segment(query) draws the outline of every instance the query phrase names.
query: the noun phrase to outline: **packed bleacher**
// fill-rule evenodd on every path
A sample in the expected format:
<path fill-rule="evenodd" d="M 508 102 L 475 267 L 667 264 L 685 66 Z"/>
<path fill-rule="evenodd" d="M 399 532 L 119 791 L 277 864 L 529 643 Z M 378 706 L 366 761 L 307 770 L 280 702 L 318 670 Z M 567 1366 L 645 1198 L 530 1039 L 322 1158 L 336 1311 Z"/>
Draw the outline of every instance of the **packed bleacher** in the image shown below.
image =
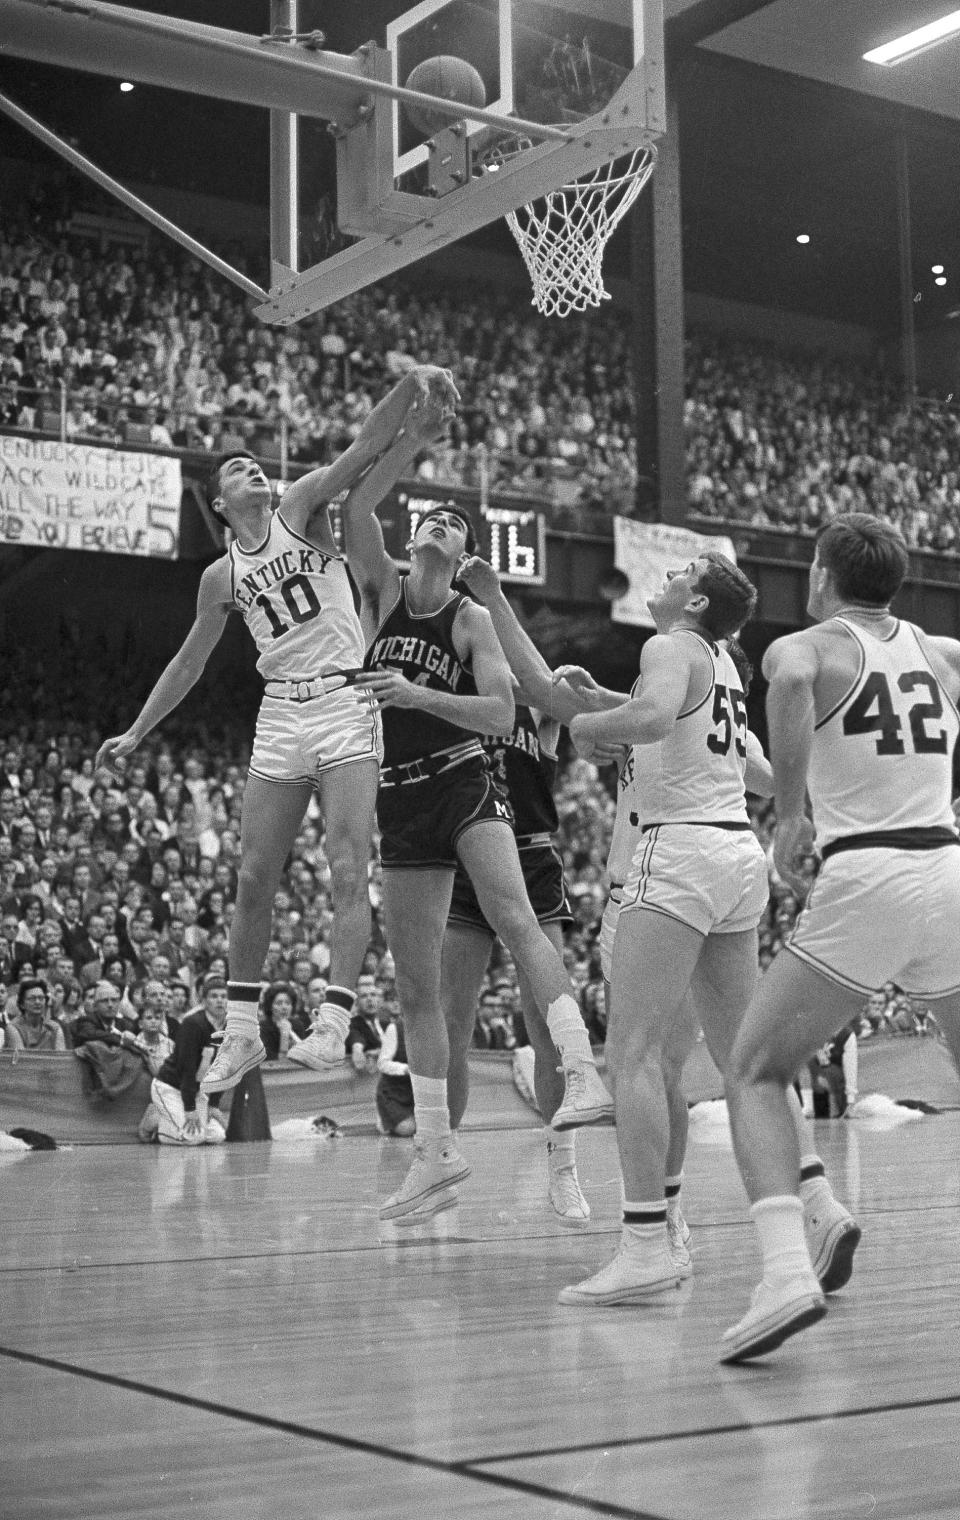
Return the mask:
<path fill-rule="evenodd" d="M 205 976 L 225 974 L 238 867 L 240 817 L 247 747 L 225 727 L 172 722 L 113 775 L 93 769 L 99 733 L 71 716 L 56 721 L 9 726 L 0 747 L 0 975 L 6 992 L 1 1027 L 7 1049 L 68 1049 L 90 1037 L 88 1025 L 129 1044 L 157 1032 L 143 1016 L 160 1008 L 171 1025 L 198 1001 Z M 270 945 L 264 969 L 263 1033 L 275 1058 L 306 1032 L 325 992 L 332 910 L 321 819 L 314 803 L 301 829 L 275 899 Z M 562 769 L 558 793 L 561 844 L 575 915 L 563 955 L 595 1044 L 602 1043 L 606 1025 L 596 940 L 605 899 L 604 867 L 614 815 L 611 776 L 572 758 Z M 477 1047 L 509 1050 L 526 1041 L 515 970 L 505 953 L 495 953 L 480 1000 L 474 1042 Z M 376 847 L 370 857 L 371 937 L 365 964 L 372 1018 L 397 1013 L 394 967 L 383 933 Z M 891 983 L 865 1008 L 862 1034 L 924 1032 L 928 1016 Z M 760 933 L 760 961 L 765 966 L 782 944 L 798 912 L 797 900 L 776 875 L 771 862 L 771 902 Z M 772 835 L 769 804 L 754 808 L 754 825 L 769 855 Z"/>
<path fill-rule="evenodd" d="M 0 426 L 60 433 L 71 439 L 212 451 L 241 446 L 270 458 L 285 450 L 293 461 L 324 463 L 347 446 L 380 396 L 414 361 L 433 361 L 453 368 L 464 401 L 446 436 L 414 462 L 423 479 L 514 493 L 580 513 L 582 524 L 635 510 L 637 467 L 632 427 L 633 383 L 628 325 L 615 310 L 560 322 L 541 319 L 515 292 L 425 289 L 399 281 L 369 288 L 289 330 L 259 325 L 239 292 L 191 256 L 160 239 L 125 248 L 118 233 L 90 230 L 105 208 L 89 188 L 70 178 L 36 187 L 31 203 L 6 207 L 0 249 Z M 693 516 L 810 535 L 839 511 L 876 510 L 899 524 L 911 546 L 953 555 L 960 545 L 960 415 L 943 402 L 904 399 L 895 378 L 861 363 L 784 352 L 704 331 L 689 336 L 686 365 L 687 498 Z M 239 269 L 249 261 L 242 247 L 222 249 Z"/>

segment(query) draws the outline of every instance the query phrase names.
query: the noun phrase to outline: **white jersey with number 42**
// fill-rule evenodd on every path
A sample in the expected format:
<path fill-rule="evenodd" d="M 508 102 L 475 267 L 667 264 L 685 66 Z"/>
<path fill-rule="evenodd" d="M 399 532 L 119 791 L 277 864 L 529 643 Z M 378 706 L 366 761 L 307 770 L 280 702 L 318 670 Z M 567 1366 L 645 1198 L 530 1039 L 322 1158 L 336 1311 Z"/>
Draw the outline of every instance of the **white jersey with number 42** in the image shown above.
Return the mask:
<path fill-rule="evenodd" d="M 259 650 L 257 668 L 264 679 L 310 679 L 332 670 L 358 667 L 363 664 L 364 641 L 344 560 L 321 550 L 288 527 L 279 510 L 273 513 L 266 537 L 256 549 L 245 552 L 235 540 L 229 548 L 232 593 Z"/>
<path fill-rule="evenodd" d="M 839 616 L 834 618 L 858 647 L 858 670 L 844 698 L 816 725 L 808 774 L 808 786 L 818 843 L 821 847 L 838 838 L 877 831 L 955 827 L 951 805 L 952 758 L 960 727 L 957 711 L 930 664 L 922 630 L 901 620 L 884 639 Z"/>

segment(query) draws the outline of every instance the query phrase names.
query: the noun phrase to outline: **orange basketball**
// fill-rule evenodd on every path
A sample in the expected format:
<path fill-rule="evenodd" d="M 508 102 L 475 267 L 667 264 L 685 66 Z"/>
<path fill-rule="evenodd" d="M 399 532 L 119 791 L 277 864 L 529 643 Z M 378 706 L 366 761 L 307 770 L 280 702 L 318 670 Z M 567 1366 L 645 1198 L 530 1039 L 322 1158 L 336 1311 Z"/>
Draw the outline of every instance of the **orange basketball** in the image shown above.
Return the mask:
<path fill-rule="evenodd" d="M 423 61 L 412 70 L 405 82 L 406 88 L 475 106 L 483 107 L 486 103 L 486 92 L 483 80 L 478 70 L 466 61 L 455 56 L 438 56 Z M 405 103 L 404 107 L 405 115 L 414 127 L 425 134 L 430 135 L 453 123 L 453 118 L 443 117 L 428 109 Z"/>

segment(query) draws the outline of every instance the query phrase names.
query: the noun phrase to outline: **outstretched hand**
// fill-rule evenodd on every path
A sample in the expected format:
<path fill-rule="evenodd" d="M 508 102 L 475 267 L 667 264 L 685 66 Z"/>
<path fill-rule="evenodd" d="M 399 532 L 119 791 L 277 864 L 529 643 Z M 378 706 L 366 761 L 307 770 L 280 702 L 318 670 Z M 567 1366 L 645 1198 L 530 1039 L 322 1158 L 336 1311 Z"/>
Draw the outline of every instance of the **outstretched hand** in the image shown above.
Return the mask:
<path fill-rule="evenodd" d="M 106 739 L 98 750 L 95 761 L 95 770 L 104 767 L 112 770 L 116 761 L 129 755 L 138 747 L 138 739 L 130 730 L 124 734 Z"/>
<path fill-rule="evenodd" d="M 398 670 L 388 668 L 378 668 L 364 671 L 357 677 L 355 684 L 357 689 L 367 694 L 380 708 L 389 707 L 412 708 L 419 706 L 418 693 L 424 689 L 407 680 Z"/>
<path fill-rule="evenodd" d="M 488 606 L 499 593 L 500 585 L 499 577 L 495 569 L 485 560 L 479 556 L 473 555 L 463 560 L 458 569 L 457 578 L 467 586 L 471 593 L 481 605 Z"/>
<path fill-rule="evenodd" d="M 446 421 L 453 416 L 460 399 L 460 394 L 453 380 L 452 372 L 448 369 L 430 365 L 418 365 L 412 372 L 416 387 L 416 393 L 412 409 L 414 413 L 428 407 L 437 408 Z"/>

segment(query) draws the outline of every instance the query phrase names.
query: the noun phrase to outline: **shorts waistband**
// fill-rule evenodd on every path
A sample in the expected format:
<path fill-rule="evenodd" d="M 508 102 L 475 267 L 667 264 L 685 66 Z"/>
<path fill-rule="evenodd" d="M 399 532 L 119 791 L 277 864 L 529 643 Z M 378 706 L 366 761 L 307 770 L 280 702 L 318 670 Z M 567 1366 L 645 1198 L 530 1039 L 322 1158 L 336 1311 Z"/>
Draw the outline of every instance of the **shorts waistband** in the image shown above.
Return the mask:
<path fill-rule="evenodd" d="M 380 774 L 380 788 L 410 785 L 434 778 L 474 757 L 483 757 L 484 752 L 478 740 L 471 740 L 466 743 L 428 754 L 412 761 L 391 766 L 382 766 Z"/>
<path fill-rule="evenodd" d="M 273 699 L 303 703 L 331 694 L 353 684 L 364 673 L 362 667 L 327 670 L 319 676 L 309 678 L 268 680 L 265 685 L 265 695 Z"/>
<path fill-rule="evenodd" d="M 946 825 L 934 827 L 879 831 L 841 837 L 830 842 L 820 850 L 821 862 L 835 854 L 849 851 L 882 848 L 906 851 L 927 851 L 960 844 L 960 836 Z"/>
<path fill-rule="evenodd" d="M 548 846 L 552 845 L 553 841 L 552 835 L 547 831 L 516 836 L 516 842 L 518 849 L 536 846 Z"/>
<path fill-rule="evenodd" d="M 672 826 L 683 826 L 699 828 L 709 827 L 731 832 L 749 832 L 753 828 L 749 822 L 743 821 L 711 820 L 692 820 L 667 820 L 663 822 L 651 822 L 642 826 L 641 833 L 645 833 L 653 829 Z"/>

